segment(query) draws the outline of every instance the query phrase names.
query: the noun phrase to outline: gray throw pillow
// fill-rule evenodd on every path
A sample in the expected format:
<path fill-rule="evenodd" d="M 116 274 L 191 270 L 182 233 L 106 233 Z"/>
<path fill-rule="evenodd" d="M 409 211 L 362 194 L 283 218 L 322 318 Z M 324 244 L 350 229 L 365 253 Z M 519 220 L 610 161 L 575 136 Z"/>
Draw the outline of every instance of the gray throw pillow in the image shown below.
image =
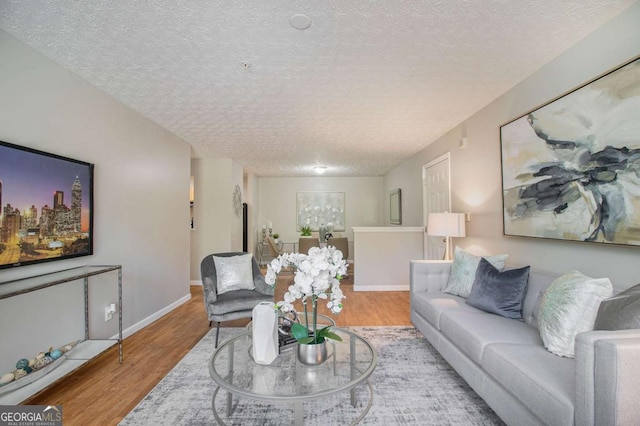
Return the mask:
<path fill-rule="evenodd" d="M 481 310 L 508 318 L 517 319 L 522 319 L 523 300 L 525 295 L 528 281 L 530 266 L 526 267 L 501 271 L 496 268 L 489 262 L 483 258 L 479 262 L 474 282 L 466 303 Z"/>
<path fill-rule="evenodd" d="M 618 294 L 611 298 L 601 302 L 595 321 L 594 330 L 612 330 L 635 329 L 640 329 L 640 283 Z"/>
<path fill-rule="evenodd" d="M 454 252 L 454 256 L 447 284 L 442 291 L 451 294 L 466 298 L 468 297 L 475 279 L 477 268 L 481 257 L 473 255 L 456 246 Z M 508 255 L 500 255 L 484 256 L 490 263 L 498 269 L 502 270 Z"/>

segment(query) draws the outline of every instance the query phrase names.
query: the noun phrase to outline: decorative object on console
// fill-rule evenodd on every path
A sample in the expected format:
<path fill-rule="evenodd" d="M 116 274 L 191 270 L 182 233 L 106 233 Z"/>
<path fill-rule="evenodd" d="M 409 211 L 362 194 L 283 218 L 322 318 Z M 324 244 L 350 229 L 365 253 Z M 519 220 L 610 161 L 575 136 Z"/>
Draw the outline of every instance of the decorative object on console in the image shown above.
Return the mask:
<path fill-rule="evenodd" d="M 326 242 L 327 228 L 324 224 L 325 223 L 321 223 L 319 227 L 319 241 L 322 242 Z"/>
<path fill-rule="evenodd" d="M 270 302 L 261 302 L 253 308 L 252 317 L 252 355 L 254 360 L 257 364 L 266 365 L 271 364 L 277 356 L 279 352 L 278 319 L 274 303 Z"/>
<path fill-rule="evenodd" d="M 599 307 L 594 326 L 594 330 L 611 330 L 640 329 L 640 283 L 606 300 L 602 301 Z"/>
<path fill-rule="evenodd" d="M 473 255 L 456 246 L 450 274 L 446 285 L 443 292 L 459 296 L 464 298 L 468 298 L 472 288 L 481 257 Z M 484 256 L 484 258 L 500 271 L 504 268 L 504 264 L 508 256 L 507 254 L 500 255 Z"/>
<path fill-rule="evenodd" d="M 59 366 L 66 357 L 66 355 L 79 341 L 74 341 L 57 349 L 50 347 L 47 352 L 40 352 L 32 358 L 28 359 L 21 359 L 16 362 L 16 369 L 0 377 L 0 394 L 10 392 L 32 383 Z"/>
<path fill-rule="evenodd" d="M 297 224 L 299 228 L 303 226 L 310 226 L 313 231 L 318 231 L 320 224 L 332 222 L 336 231 L 345 231 L 345 192 L 297 192 L 296 196 L 297 206 Z"/>
<path fill-rule="evenodd" d="M 495 267 L 485 258 L 481 258 L 478 265 L 474 282 L 466 302 L 468 304 L 489 313 L 493 313 L 507 318 L 516 319 L 522 319 L 523 301 L 526 291 L 530 267 L 528 266 L 521 268 L 502 271 Z"/>
<path fill-rule="evenodd" d="M 638 191 L 640 180 L 636 172 L 640 159 L 640 141 L 637 136 L 640 132 L 640 57 L 500 127 L 502 159 L 502 181 L 504 234 L 509 235 L 616 244 L 640 245 L 640 215 Z"/>
<path fill-rule="evenodd" d="M 609 279 L 605 278 L 596 279 L 588 277 L 578 271 L 574 271 L 557 278 L 545 291 L 541 299 L 538 314 L 538 325 L 543 343 L 547 350 L 559 356 L 574 358 L 574 351 L 575 337 L 578 333 L 593 330 L 595 320 L 601 301 L 611 296 L 613 291 L 612 285 Z"/>
<path fill-rule="evenodd" d="M 427 234 L 431 236 L 440 236 L 445 237 L 445 249 L 444 260 L 451 260 L 451 237 L 465 237 L 465 219 L 464 214 L 443 212 L 445 213 L 429 213 L 428 217 Z"/>
<path fill-rule="evenodd" d="M 0 141 L 0 230 L 0 269 L 89 255 L 93 254 L 93 179 L 94 165 L 84 162 Z"/>
<path fill-rule="evenodd" d="M 272 261 L 268 266 L 265 278 L 266 284 L 275 285 L 277 275 L 283 268 L 294 267 L 295 271 L 294 284 L 290 286 L 284 296 L 284 300 L 277 303 L 277 308 L 283 312 L 295 311 L 293 304 L 296 299 L 301 299 L 304 309 L 304 317 L 305 325 L 295 322 L 291 324 L 291 332 L 300 345 L 309 344 L 313 345 L 322 344 L 327 339 L 341 340 L 341 338 L 330 330 L 330 325 L 320 329 L 317 326 L 317 306 L 319 299 L 328 299 L 327 307 L 335 314 L 339 313 L 343 307 L 342 302 L 343 294 L 340 288 L 340 278 L 346 273 L 347 267 L 346 260 L 342 258 L 342 253 L 333 247 L 326 247 L 320 248 L 314 247 L 309 250 L 309 254 L 293 253 L 284 253 Z M 301 362 L 312 362 L 307 353 L 303 350 L 298 352 Z M 311 303 L 311 312 L 312 320 L 310 325 L 309 318 L 309 299 Z"/>

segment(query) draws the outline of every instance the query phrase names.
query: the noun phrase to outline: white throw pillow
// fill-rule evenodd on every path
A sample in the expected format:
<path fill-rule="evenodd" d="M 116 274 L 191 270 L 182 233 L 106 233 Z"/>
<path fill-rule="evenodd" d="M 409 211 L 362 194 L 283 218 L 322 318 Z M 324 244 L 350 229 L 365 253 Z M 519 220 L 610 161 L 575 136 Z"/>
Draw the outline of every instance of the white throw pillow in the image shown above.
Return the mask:
<path fill-rule="evenodd" d="M 577 271 L 573 271 L 556 279 L 548 288 L 542 296 L 539 309 L 538 326 L 545 348 L 554 354 L 565 357 L 574 358 L 575 337 L 578 333 L 592 330 L 601 301 L 612 296 L 613 288 L 610 280 L 606 278 L 596 279 L 588 277 Z"/>
<path fill-rule="evenodd" d="M 252 254 L 247 254 L 238 256 L 224 257 L 212 256 L 215 264 L 217 280 L 217 294 L 222 294 L 229 291 L 246 289 L 251 290 L 255 289 L 253 281 L 252 258 Z"/>
<path fill-rule="evenodd" d="M 469 295 L 475 279 L 476 273 L 481 257 L 473 255 L 456 246 L 454 252 L 454 256 L 448 281 L 445 287 L 442 291 L 451 294 L 457 295 L 466 299 Z M 504 255 L 482 256 L 498 270 L 502 271 L 508 255 Z"/>

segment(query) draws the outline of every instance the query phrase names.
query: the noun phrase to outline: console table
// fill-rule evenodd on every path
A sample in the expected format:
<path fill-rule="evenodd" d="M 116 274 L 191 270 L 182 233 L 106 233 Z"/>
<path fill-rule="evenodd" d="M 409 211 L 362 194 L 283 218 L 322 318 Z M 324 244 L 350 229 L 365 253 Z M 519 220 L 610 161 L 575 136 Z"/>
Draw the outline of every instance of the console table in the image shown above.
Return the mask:
<path fill-rule="evenodd" d="M 33 382 L 6 393 L 0 393 L 0 405 L 13 405 L 18 404 L 70 373 L 116 344 L 119 346 L 118 356 L 119 362 L 123 363 L 122 320 L 122 265 L 97 265 L 95 266 L 84 266 L 13 280 L 0 283 L 0 299 L 5 299 L 77 280 L 84 280 L 84 340 L 80 342 L 66 354 L 66 358 L 57 367 Z M 118 302 L 118 339 L 89 339 L 89 278 L 98 275 L 110 272 L 117 272 Z"/>

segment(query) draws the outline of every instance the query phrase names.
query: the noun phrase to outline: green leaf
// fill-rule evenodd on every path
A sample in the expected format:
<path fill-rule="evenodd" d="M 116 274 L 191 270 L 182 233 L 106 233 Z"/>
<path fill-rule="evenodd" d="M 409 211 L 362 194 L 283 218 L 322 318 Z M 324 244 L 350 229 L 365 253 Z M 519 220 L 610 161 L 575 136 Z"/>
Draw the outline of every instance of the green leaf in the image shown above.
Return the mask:
<path fill-rule="evenodd" d="M 309 337 L 309 332 L 307 328 L 301 324 L 299 323 L 293 323 L 291 327 L 291 332 L 297 341 L 302 343 L 302 340 Z"/>
<path fill-rule="evenodd" d="M 321 341 L 324 341 L 324 339 L 332 339 L 338 341 L 342 341 L 341 337 L 334 333 L 330 331 L 331 326 L 327 326 L 318 331 L 318 336 L 319 340 L 322 339 Z"/>
<path fill-rule="evenodd" d="M 331 339 L 342 342 L 342 338 L 336 334 L 332 332 L 328 331 L 325 335 L 324 337 L 328 339 Z"/>
<path fill-rule="evenodd" d="M 307 336 L 309 337 L 300 338 L 302 339 L 296 338 L 296 340 L 301 344 L 309 344 L 313 342 L 314 341 L 313 337 Z"/>

